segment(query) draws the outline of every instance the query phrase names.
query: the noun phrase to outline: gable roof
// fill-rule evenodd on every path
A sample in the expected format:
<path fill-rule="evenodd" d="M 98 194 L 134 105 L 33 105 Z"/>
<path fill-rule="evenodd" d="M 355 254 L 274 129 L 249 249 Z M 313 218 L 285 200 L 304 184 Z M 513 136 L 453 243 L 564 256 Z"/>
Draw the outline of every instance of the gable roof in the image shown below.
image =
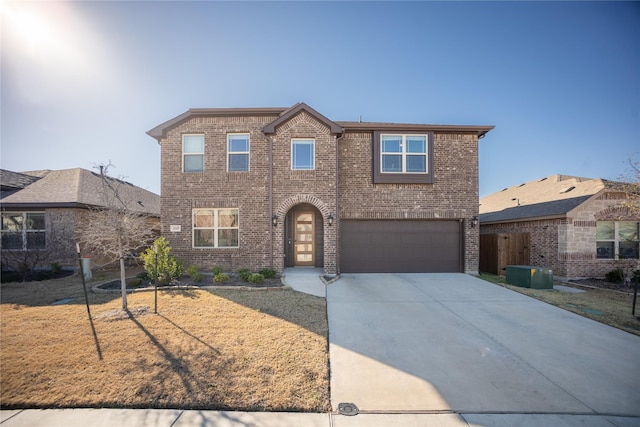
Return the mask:
<path fill-rule="evenodd" d="M 156 139 L 160 143 L 161 139 L 165 138 L 169 130 L 194 117 L 205 116 L 217 116 L 221 117 L 228 116 L 254 116 L 258 115 L 277 116 L 283 113 L 288 108 L 279 108 L 274 108 L 192 108 L 184 113 L 157 126 L 146 132 L 150 136 Z"/>
<path fill-rule="evenodd" d="M 263 132 L 266 134 L 272 134 L 276 132 L 276 128 L 287 121 L 294 117 L 298 114 L 303 111 L 309 114 L 321 123 L 327 126 L 332 134 L 342 134 L 344 130 L 340 126 L 304 103 L 299 102 L 281 114 L 279 118 L 275 120 L 263 128 Z"/>
<path fill-rule="evenodd" d="M 299 102 L 289 108 L 193 108 L 174 118 L 166 121 L 146 132 L 150 136 L 156 139 L 159 144 L 169 130 L 194 117 L 229 116 L 275 116 L 274 120 L 263 128 L 264 134 L 273 134 L 278 126 L 295 116 L 303 110 L 322 123 L 329 127 L 332 134 L 342 134 L 345 130 L 360 131 L 424 131 L 476 133 L 480 139 L 495 126 L 444 125 L 424 124 L 412 124 L 367 122 L 332 121 L 303 102 Z"/>
<path fill-rule="evenodd" d="M 603 190 L 613 187 L 615 183 L 606 180 L 562 175 L 558 174 L 504 189 L 480 199 L 479 219 L 481 223 L 510 222 L 532 219 L 553 218 L 564 217 L 569 212 Z"/>
<path fill-rule="evenodd" d="M 2 208 L 37 209 L 51 207 L 104 207 L 105 203 L 101 198 L 102 179 L 99 174 L 80 168 L 48 171 L 21 172 L 25 175 L 44 175 L 24 188 L 2 199 Z M 125 181 L 109 178 L 110 182 L 117 188 L 124 201 L 132 201 L 130 209 L 138 212 L 156 216 L 160 215 L 160 196 Z"/>

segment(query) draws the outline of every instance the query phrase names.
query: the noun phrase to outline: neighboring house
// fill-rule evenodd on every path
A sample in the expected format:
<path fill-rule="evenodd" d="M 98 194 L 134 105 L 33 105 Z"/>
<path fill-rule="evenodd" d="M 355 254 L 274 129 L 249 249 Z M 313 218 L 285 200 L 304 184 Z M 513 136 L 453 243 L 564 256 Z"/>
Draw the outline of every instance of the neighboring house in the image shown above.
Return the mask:
<path fill-rule="evenodd" d="M 79 225 L 88 214 L 90 208 L 104 208 L 105 204 L 102 194 L 102 179 L 99 174 L 83 169 L 77 169 L 33 171 L 17 173 L 0 169 L 0 180 L 2 184 L 1 214 L 2 218 L 2 260 L 3 268 L 16 268 L 18 263 L 48 264 L 38 266 L 45 267 L 54 262 L 73 266 L 77 263 L 76 244 L 78 240 L 77 231 Z M 122 199 L 135 201 L 133 209 L 149 216 L 150 227 L 158 229 L 160 196 L 121 180 L 108 178 L 121 193 Z M 99 258 L 100 254 L 91 255 Z"/>
<path fill-rule="evenodd" d="M 478 140 L 494 127 L 332 121 L 304 103 L 299 103 L 289 108 L 192 109 L 148 131 L 161 145 L 161 233 L 169 239 L 173 253 L 188 264 L 209 268 L 217 265 L 226 270 L 272 268 L 281 273 L 285 267 L 322 267 L 326 276 L 342 272 L 478 272 L 478 230 L 472 220 L 478 213 Z"/>
<path fill-rule="evenodd" d="M 556 277 L 603 277 L 607 272 L 620 267 L 627 272 L 639 268 L 639 236 L 640 218 L 630 210 L 620 206 L 627 196 L 621 183 L 610 181 L 561 175 L 555 175 L 502 190 L 480 199 L 481 271 L 504 275 L 505 264 L 520 264 L 551 268 Z"/>

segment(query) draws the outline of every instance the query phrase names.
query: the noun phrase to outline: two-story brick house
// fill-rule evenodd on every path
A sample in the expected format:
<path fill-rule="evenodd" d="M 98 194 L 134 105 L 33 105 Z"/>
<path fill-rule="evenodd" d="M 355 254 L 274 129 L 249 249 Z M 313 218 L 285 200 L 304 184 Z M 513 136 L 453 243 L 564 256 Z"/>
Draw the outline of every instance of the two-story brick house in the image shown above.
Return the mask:
<path fill-rule="evenodd" d="M 290 108 L 191 109 L 147 132 L 161 144 L 161 213 L 162 233 L 169 239 L 174 255 L 188 263 L 207 269 L 217 265 L 226 270 L 272 268 L 280 272 L 286 267 L 307 266 L 323 267 L 326 276 L 342 272 L 462 272 L 477 273 L 479 237 L 476 226 L 478 211 L 478 140 L 494 127 L 332 121 L 304 103 L 299 103 Z"/>

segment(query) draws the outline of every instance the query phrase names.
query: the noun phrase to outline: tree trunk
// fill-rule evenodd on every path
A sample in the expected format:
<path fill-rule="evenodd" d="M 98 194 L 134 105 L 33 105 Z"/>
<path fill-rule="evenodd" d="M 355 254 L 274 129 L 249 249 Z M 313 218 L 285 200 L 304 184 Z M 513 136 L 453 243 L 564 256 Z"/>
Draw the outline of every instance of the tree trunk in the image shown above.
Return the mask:
<path fill-rule="evenodd" d="M 123 250 L 121 238 L 118 234 L 118 241 L 120 260 L 119 258 L 120 266 L 120 275 L 122 299 L 122 309 L 127 311 L 127 303 L 126 284 L 126 280 L 125 263 Z"/>
<path fill-rule="evenodd" d="M 122 302 L 122 308 L 123 310 L 127 310 L 127 299 L 126 286 L 126 282 L 125 263 L 124 258 L 120 257 L 120 272 L 121 280 Z"/>

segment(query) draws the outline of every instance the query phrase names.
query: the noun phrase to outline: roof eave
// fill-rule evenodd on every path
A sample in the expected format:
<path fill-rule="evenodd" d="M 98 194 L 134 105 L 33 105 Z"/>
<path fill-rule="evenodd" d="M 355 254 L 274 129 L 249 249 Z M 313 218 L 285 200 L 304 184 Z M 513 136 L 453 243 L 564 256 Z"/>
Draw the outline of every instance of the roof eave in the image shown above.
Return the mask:
<path fill-rule="evenodd" d="M 432 131 L 442 133 L 472 133 L 477 134 L 479 138 L 483 137 L 496 126 L 488 125 L 448 125 L 426 124 L 385 123 L 369 122 L 347 122 L 337 121 L 336 123 L 346 130 L 360 131 Z"/>
<path fill-rule="evenodd" d="M 510 223 L 526 222 L 537 221 L 550 220 L 563 219 L 567 218 L 567 214 L 550 215 L 535 217 L 515 218 L 498 220 L 486 221 L 481 220 L 482 213 L 479 221 L 480 225 L 492 225 Z"/>
<path fill-rule="evenodd" d="M 176 117 L 165 122 L 157 126 L 146 132 L 150 136 L 156 139 L 160 145 L 162 139 L 166 138 L 167 132 L 176 126 L 194 117 L 209 116 L 225 117 L 232 116 L 274 115 L 278 115 L 287 110 L 287 108 L 277 107 L 271 107 L 267 108 L 192 108 Z"/>
<path fill-rule="evenodd" d="M 305 103 L 300 102 L 281 113 L 280 117 L 263 127 L 263 132 L 267 135 L 274 134 L 277 127 L 299 114 L 300 112 L 304 111 L 329 128 L 332 134 L 342 134 L 345 130 L 335 122 L 329 119 Z"/>

